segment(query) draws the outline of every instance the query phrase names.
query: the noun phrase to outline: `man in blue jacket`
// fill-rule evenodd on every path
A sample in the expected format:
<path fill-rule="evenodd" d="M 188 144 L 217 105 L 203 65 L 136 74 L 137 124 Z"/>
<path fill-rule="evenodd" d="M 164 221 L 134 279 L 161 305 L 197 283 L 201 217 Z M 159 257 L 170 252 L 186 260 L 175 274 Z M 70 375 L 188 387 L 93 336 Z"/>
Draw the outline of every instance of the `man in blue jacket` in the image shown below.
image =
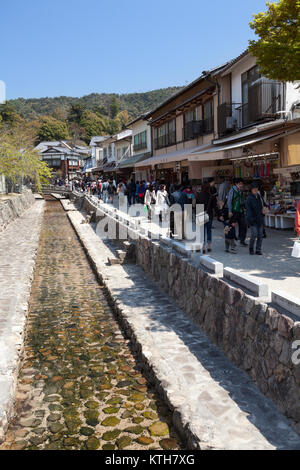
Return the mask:
<path fill-rule="evenodd" d="M 264 225 L 264 217 L 263 210 L 264 204 L 262 199 L 259 193 L 259 189 L 257 183 L 251 183 L 251 193 L 248 197 L 246 201 L 246 215 L 247 221 L 250 227 L 251 232 L 249 248 L 250 255 L 254 255 L 254 245 L 256 240 L 256 251 L 255 251 L 257 255 L 262 255 L 262 245 Z"/>

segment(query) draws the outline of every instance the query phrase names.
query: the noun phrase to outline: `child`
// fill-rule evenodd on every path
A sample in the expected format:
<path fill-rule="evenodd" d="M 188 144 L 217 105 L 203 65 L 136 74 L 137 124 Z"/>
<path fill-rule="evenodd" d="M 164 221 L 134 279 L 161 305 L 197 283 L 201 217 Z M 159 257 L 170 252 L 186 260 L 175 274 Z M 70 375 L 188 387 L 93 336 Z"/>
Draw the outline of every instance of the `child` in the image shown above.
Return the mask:
<path fill-rule="evenodd" d="M 219 212 L 219 220 L 223 222 L 224 226 L 225 244 L 225 251 L 228 253 L 232 252 L 231 253 L 235 254 L 237 253 L 236 246 L 235 242 L 236 238 L 235 228 L 236 224 L 236 217 L 235 213 L 231 218 L 229 218 L 228 211 L 227 207 L 224 206 Z"/>

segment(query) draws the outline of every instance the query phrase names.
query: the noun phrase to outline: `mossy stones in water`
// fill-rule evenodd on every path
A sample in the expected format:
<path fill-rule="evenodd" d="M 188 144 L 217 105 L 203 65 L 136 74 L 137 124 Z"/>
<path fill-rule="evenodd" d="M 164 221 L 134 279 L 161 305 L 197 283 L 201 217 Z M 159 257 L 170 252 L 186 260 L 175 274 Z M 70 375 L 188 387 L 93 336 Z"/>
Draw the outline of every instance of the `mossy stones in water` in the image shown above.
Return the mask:
<path fill-rule="evenodd" d="M 135 402 L 133 403 L 142 402 L 146 398 L 144 394 L 137 392 L 135 393 L 134 393 L 128 397 L 128 401 Z"/>
<path fill-rule="evenodd" d="M 159 421 L 158 421 L 149 426 L 148 429 L 152 437 L 153 436 L 165 436 L 169 434 L 169 428 L 167 424 L 163 422 Z"/>
<path fill-rule="evenodd" d="M 116 388 L 122 388 L 127 387 L 133 384 L 132 383 L 130 380 L 120 380 L 122 381 L 118 382 L 116 386 L 118 387 Z"/>
<path fill-rule="evenodd" d="M 157 414 L 153 411 L 146 411 L 141 414 L 145 417 L 144 418 L 152 420 L 158 419 L 158 418 Z"/>
<path fill-rule="evenodd" d="M 133 409 L 126 409 L 121 416 L 124 419 L 126 419 L 133 416 L 135 412 L 134 411 Z"/>
<path fill-rule="evenodd" d="M 102 447 L 103 450 L 113 450 L 115 449 L 115 445 L 111 443 L 106 443 L 108 444 L 104 444 Z"/>
<path fill-rule="evenodd" d="M 117 429 L 114 430 L 105 432 L 102 437 L 102 439 L 106 441 L 110 441 L 117 438 L 120 435 L 121 431 Z"/>
<path fill-rule="evenodd" d="M 103 409 L 103 412 L 107 414 L 114 414 L 118 412 L 119 410 L 119 408 L 115 407 L 107 407 Z"/>
<path fill-rule="evenodd" d="M 86 419 L 87 424 L 91 426 L 96 426 L 98 423 L 99 425 L 99 418 L 98 420 L 99 415 L 98 411 L 94 410 L 89 410 L 84 412 L 84 415 Z"/>
<path fill-rule="evenodd" d="M 135 409 L 140 411 L 144 409 L 145 407 L 146 406 L 142 403 L 136 403 L 134 407 Z"/>
<path fill-rule="evenodd" d="M 48 437 L 40 436 L 33 436 L 31 437 L 30 437 L 29 441 L 34 445 L 39 445 L 43 443 L 47 438 Z"/>
<path fill-rule="evenodd" d="M 132 441 L 130 437 L 126 436 L 121 436 L 117 441 L 117 443 L 118 449 L 122 450 L 130 445 Z"/>
<path fill-rule="evenodd" d="M 122 399 L 122 398 L 118 396 L 114 396 L 108 400 L 107 401 L 106 403 L 109 404 L 113 405 L 120 404 L 121 404 L 123 400 Z"/>
<path fill-rule="evenodd" d="M 93 428 L 89 427 L 81 427 L 80 430 L 80 434 L 86 436 L 90 436 L 94 434 L 94 432 L 95 432 Z"/>
<path fill-rule="evenodd" d="M 64 445 L 67 447 L 78 447 L 79 443 L 79 439 L 74 437 L 68 437 L 64 439 Z"/>
<path fill-rule="evenodd" d="M 141 434 L 144 430 L 144 428 L 142 426 L 138 425 L 136 426 L 131 426 L 126 428 L 125 431 L 129 433 L 136 434 Z"/>
<path fill-rule="evenodd" d="M 113 416 L 112 416 L 105 418 L 101 423 L 101 425 L 106 426 L 115 426 L 120 423 L 120 419 L 117 418 Z"/>
<path fill-rule="evenodd" d="M 153 439 L 147 436 L 139 436 L 136 440 L 139 444 L 147 446 L 148 445 L 152 444 L 154 441 Z"/>
<path fill-rule="evenodd" d="M 143 420 L 144 422 L 144 418 L 139 416 L 140 417 L 134 417 L 132 420 L 134 424 L 140 424 Z"/>
<path fill-rule="evenodd" d="M 165 450 L 172 450 L 178 448 L 178 444 L 176 440 L 174 439 L 169 438 L 165 438 L 160 441 L 160 446 Z"/>
<path fill-rule="evenodd" d="M 61 423 L 55 422 L 56 423 L 51 423 L 49 427 L 50 431 L 54 434 L 55 434 L 61 431 L 64 427 Z"/>
<path fill-rule="evenodd" d="M 52 422 L 56 422 L 60 420 L 61 418 L 61 414 L 57 413 L 49 413 L 51 414 L 47 417 L 47 421 Z"/>
<path fill-rule="evenodd" d="M 85 406 L 89 409 L 95 409 L 99 408 L 99 403 L 95 401 L 91 400 L 87 402 L 86 401 Z"/>
<path fill-rule="evenodd" d="M 100 446 L 100 440 L 94 437 L 90 437 L 86 442 L 85 444 L 88 450 L 97 450 Z"/>
<path fill-rule="evenodd" d="M 88 389 L 81 389 L 80 392 L 80 397 L 84 399 L 91 398 L 89 397 L 93 396 L 93 391 Z"/>
<path fill-rule="evenodd" d="M 62 411 L 63 409 L 64 408 L 60 405 L 58 404 L 54 404 L 52 402 L 49 406 L 49 410 L 53 412 L 56 411 Z M 41 411 L 43 411 L 42 409 Z"/>

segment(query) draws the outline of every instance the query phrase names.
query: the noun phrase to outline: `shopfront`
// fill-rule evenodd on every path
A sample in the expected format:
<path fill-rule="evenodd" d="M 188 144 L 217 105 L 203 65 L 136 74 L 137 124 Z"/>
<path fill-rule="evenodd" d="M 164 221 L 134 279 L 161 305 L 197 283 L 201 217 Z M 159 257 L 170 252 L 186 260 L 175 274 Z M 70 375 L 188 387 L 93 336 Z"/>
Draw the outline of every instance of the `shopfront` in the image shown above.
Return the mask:
<path fill-rule="evenodd" d="M 294 226 L 297 202 L 292 193 L 291 183 L 291 179 L 284 175 L 280 168 L 280 152 L 268 152 L 270 153 L 253 155 L 246 157 L 234 158 L 232 161 L 234 169 L 234 176 L 244 178 L 245 196 L 250 192 L 250 183 L 256 180 L 259 186 L 261 195 L 263 196 L 269 211 L 265 218 L 265 225 L 268 227 L 273 227 L 277 229 L 292 229 Z"/>

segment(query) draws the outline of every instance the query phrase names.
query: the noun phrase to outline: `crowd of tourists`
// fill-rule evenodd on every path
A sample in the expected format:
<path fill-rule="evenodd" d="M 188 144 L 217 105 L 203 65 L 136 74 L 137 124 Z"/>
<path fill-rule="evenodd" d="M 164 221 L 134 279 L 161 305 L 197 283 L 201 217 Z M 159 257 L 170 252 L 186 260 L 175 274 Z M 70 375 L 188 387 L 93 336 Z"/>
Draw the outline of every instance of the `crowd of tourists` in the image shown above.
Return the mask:
<path fill-rule="evenodd" d="M 222 223 L 224 228 L 225 252 L 236 254 L 238 245 L 242 247 L 249 247 L 249 254 L 262 255 L 262 242 L 266 234 L 264 228 L 264 216 L 266 212 L 266 205 L 258 183 L 254 181 L 250 188 L 251 192 L 246 199 L 244 191 L 244 182 L 242 178 L 222 178 L 222 182 L 217 186 L 214 178 L 210 177 L 201 185 L 193 188 L 190 184 L 183 185 L 176 182 L 172 184 L 166 184 L 162 182 L 151 182 L 120 179 L 117 183 L 115 179 L 102 178 L 95 181 L 82 180 L 73 180 L 72 184 L 75 190 L 86 192 L 103 200 L 104 203 L 113 203 L 115 195 L 119 198 L 119 204 L 126 197 L 129 206 L 138 203 L 143 204 L 149 220 L 154 214 L 158 216 L 160 221 L 166 220 L 169 211 L 169 207 L 175 204 L 182 209 L 182 225 L 184 220 L 185 208 L 187 204 L 192 204 L 192 213 L 195 219 L 197 207 L 204 207 L 205 216 L 203 253 L 212 252 L 213 226 L 214 218 Z M 173 237 L 175 233 L 174 222 L 174 215 L 171 211 L 170 218 L 170 236 Z M 246 242 L 248 229 L 250 229 L 250 235 L 249 246 Z"/>

